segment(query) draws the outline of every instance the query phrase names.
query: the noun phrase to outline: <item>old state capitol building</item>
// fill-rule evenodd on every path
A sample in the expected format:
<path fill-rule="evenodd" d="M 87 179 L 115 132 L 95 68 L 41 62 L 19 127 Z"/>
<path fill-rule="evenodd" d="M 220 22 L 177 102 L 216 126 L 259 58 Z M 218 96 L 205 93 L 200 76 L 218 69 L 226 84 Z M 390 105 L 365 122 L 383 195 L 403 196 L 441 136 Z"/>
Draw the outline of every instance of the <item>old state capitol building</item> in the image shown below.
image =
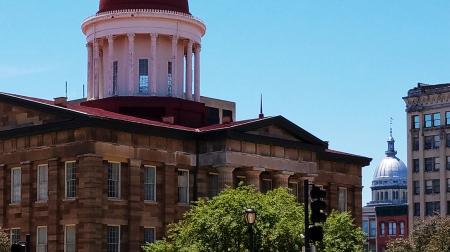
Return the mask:
<path fill-rule="evenodd" d="M 264 191 L 277 187 L 289 187 L 301 202 L 302 181 L 307 178 L 326 189 L 329 209 L 350 210 L 359 225 L 361 221 L 362 167 L 369 165 L 371 159 L 329 149 L 327 143 L 281 116 L 236 121 L 236 103 L 201 96 L 201 42 L 206 30 L 205 24 L 190 14 L 188 0 L 101 0 L 97 14 L 85 20 L 81 26 L 87 40 L 88 99 L 72 101 L 62 98 L 47 100 L 0 92 L 0 226 L 10 233 L 13 242 L 25 239 L 25 234 L 32 234 L 32 251 L 75 251 L 90 252 L 139 251 L 142 244 L 164 237 L 166 226 L 180 219 L 192 202 L 201 197 L 212 197 L 228 186 L 233 186 L 242 181 Z"/>

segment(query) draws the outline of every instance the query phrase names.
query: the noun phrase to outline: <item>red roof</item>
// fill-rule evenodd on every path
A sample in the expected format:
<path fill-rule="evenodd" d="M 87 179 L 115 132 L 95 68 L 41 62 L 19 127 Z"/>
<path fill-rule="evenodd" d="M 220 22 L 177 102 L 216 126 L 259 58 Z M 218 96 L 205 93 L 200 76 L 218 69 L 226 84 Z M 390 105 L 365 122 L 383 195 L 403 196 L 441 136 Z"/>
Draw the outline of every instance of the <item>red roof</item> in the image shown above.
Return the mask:
<path fill-rule="evenodd" d="M 98 13 L 106 12 L 111 11 L 117 10 L 136 9 L 154 9 L 181 12 L 186 14 L 190 14 L 188 0 L 100 0 L 99 9 Z"/>

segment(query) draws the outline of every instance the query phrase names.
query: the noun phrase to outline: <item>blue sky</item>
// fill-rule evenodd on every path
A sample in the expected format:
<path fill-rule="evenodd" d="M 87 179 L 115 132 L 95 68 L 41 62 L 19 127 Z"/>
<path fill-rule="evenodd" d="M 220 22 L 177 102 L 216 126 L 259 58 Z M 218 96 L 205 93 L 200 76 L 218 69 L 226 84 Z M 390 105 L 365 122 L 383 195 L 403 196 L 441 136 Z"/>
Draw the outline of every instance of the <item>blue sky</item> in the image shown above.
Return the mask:
<path fill-rule="evenodd" d="M 406 162 L 406 120 L 405 107 L 402 97 L 419 82 L 430 83 L 450 82 L 450 18 L 448 14 L 450 1 L 439 0 L 429 1 L 402 0 L 396 1 L 324 0 L 310 1 L 277 0 L 191 0 L 191 12 L 206 22 L 208 29 L 202 48 L 202 94 L 238 102 L 238 119 L 252 118 L 258 115 L 260 93 L 264 93 L 265 115 L 282 115 L 324 140 L 330 141 L 331 148 L 374 158 L 371 166 L 364 168 L 363 177 L 364 192 L 363 202 L 370 200 L 370 183 L 374 170 L 384 155 L 389 128 L 389 118 L 394 117 L 394 135 L 397 141 L 398 156 Z M 82 86 L 86 81 L 86 55 L 85 40 L 80 28 L 83 19 L 96 12 L 98 2 L 94 0 L 61 1 L 50 0 L 46 1 L 0 1 L 0 91 L 46 98 L 51 98 L 64 95 L 64 81 L 69 82 L 69 98 L 79 98 L 82 94 Z"/>

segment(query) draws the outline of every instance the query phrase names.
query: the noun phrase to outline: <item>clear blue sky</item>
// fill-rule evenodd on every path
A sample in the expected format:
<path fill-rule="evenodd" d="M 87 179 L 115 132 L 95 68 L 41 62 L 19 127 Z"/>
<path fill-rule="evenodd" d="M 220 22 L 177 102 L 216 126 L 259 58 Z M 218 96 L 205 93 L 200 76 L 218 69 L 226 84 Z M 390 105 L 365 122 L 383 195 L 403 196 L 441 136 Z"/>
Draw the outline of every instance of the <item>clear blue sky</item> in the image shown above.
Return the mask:
<path fill-rule="evenodd" d="M 370 182 L 375 168 L 384 155 L 390 117 L 394 118 L 394 131 L 400 158 L 406 162 L 406 118 L 402 98 L 417 82 L 432 83 L 450 82 L 450 17 L 448 13 L 450 1 L 439 0 L 429 1 L 401 0 L 397 1 L 323 0 L 314 1 L 292 0 L 191 0 L 191 12 L 206 22 L 208 30 L 203 42 L 202 59 L 202 91 L 204 95 L 232 100 L 238 102 L 238 119 L 257 117 L 260 92 L 264 93 L 265 115 L 282 115 L 324 140 L 330 141 L 331 148 L 375 158 L 371 166 L 364 168 L 363 177 L 364 193 L 363 202 L 370 200 Z M 50 1 L 0 1 L 0 91 L 45 98 L 51 98 L 64 95 L 64 82 L 69 81 L 69 98 L 77 98 L 82 96 L 82 86 L 86 81 L 86 53 L 85 42 L 80 26 L 83 19 L 96 12 L 98 2 L 94 0 Z"/>

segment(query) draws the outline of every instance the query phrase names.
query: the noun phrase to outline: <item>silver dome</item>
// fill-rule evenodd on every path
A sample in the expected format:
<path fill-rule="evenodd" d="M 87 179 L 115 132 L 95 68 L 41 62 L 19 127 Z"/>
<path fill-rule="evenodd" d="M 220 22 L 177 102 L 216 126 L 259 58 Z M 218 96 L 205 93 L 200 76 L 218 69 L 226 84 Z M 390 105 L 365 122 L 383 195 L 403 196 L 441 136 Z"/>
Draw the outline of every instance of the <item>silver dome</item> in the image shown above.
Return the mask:
<path fill-rule="evenodd" d="M 396 157 L 386 156 L 381 162 L 378 167 L 375 171 L 373 179 L 374 181 L 393 180 L 401 180 L 406 181 L 407 177 L 407 168 L 405 164 L 399 159 Z"/>

